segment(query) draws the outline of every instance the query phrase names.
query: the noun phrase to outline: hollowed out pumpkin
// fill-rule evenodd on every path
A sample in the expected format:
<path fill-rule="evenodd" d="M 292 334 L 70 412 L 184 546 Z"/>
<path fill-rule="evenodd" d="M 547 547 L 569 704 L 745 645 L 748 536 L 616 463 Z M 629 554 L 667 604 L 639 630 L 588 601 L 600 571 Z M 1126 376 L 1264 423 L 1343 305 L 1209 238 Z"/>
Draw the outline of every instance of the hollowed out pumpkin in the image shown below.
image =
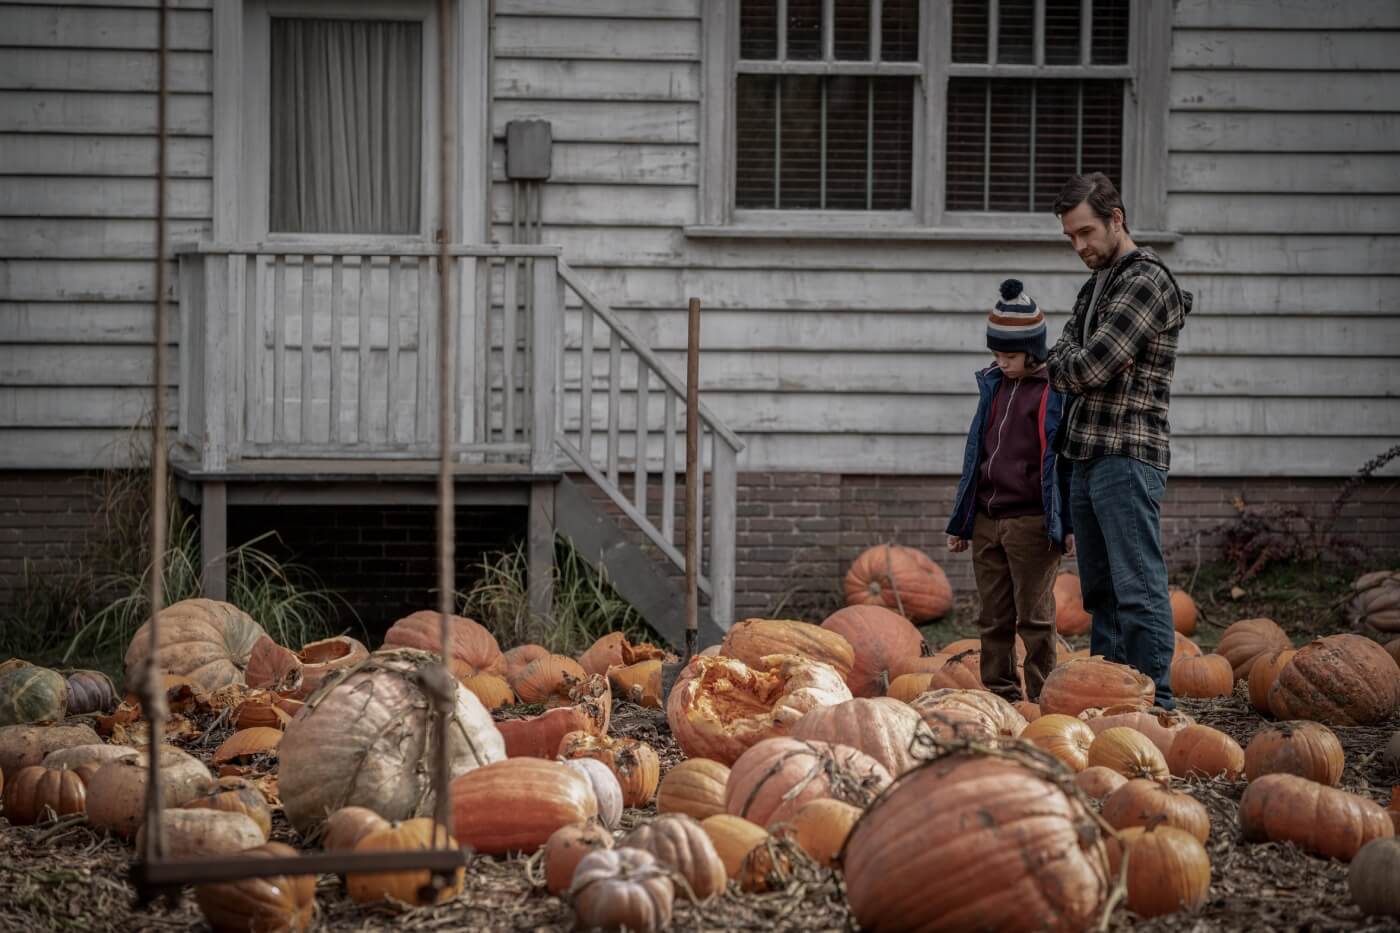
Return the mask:
<path fill-rule="evenodd" d="M 303 679 L 303 665 L 296 653 L 282 646 L 265 634 L 254 643 L 244 675 L 247 686 L 282 693 L 293 693 L 301 687 Z"/>
<path fill-rule="evenodd" d="M 573 731 L 585 731 L 595 735 L 606 735 L 611 713 L 611 695 L 606 681 L 601 676 L 594 676 L 570 689 L 568 705 L 560 706 L 533 717 L 506 719 L 497 724 L 509 758 L 530 757 L 553 759 L 564 736 Z"/>
<path fill-rule="evenodd" d="M 608 673 L 608 681 L 619 698 L 642 706 L 659 709 L 663 708 L 661 675 L 663 662 L 659 659 L 638 661 L 633 664 L 611 668 Z"/>
<path fill-rule="evenodd" d="M 621 632 L 614 632 L 605 635 L 596 640 L 592 646 L 580 656 L 579 663 L 587 674 L 606 676 L 613 667 L 630 665 L 647 660 L 662 660 L 665 656 L 665 651 L 657 646 L 643 642 L 635 645 L 629 642 L 625 634 Z"/>
<path fill-rule="evenodd" d="M 354 667 L 366 659 L 370 653 L 364 644 L 348 636 L 341 635 L 309 643 L 300 650 L 297 656 L 302 666 L 302 680 L 300 686 L 291 694 L 294 698 L 304 700 L 314 692 L 334 673 Z"/>
<path fill-rule="evenodd" d="M 751 667 L 761 667 L 763 658 L 772 655 L 792 655 L 831 665 L 844 680 L 849 679 L 854 663 L 854 650 L 844 636 L 835 631 L 795 620 L 761 619 L 746 619 L 734 624 L 726 635 L 721 647 L 721 656 L 734 658 Z"/>
<path fill-rule="evenodd" d="M 952 606 L 953 598 L 952 591 L 943 569 L 923 552 L 913 548 L 888 544 L 871 547 L 858 556 L 846 574 L 844 584 L 847 605 L 880 605 L 898 612 L 915 623 L 923 623 L 944 616 Z"/>

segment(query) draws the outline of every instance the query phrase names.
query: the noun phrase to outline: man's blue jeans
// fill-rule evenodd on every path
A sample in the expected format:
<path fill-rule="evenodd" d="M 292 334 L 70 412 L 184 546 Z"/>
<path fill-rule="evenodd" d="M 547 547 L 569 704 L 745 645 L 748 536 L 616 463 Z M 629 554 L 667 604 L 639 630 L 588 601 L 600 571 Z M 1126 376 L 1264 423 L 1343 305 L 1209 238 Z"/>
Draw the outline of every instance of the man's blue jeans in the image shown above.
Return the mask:
<path fill-rule="evenodd" d="M 1131 666 L 1155 681 L 1157 705 L 1169 709 L 1175 707 L 1170 685 L 1170 666 L 1176 645 L 1169 598 L 1167 571 L 1161 543 L 1160 506 L 1166 483 L 1166 472 L 1126 456 L 1106 456 L 1073 463 L 1071 505 L 1079 573 L 1085 608 L 1092 613 L 1091 653 Z"/>

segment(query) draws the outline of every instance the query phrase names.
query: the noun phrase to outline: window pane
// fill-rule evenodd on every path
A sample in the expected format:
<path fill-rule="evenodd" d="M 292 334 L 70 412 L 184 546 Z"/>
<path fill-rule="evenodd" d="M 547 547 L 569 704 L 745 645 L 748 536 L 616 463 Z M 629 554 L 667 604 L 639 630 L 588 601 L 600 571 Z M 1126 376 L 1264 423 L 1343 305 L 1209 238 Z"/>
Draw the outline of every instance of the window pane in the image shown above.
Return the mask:
<path fill-rule="evenodd" d="M 787 47 L 787 58 L 797 60 L 823 59 L 822 34 L 822 0 L 788 0 Z"/>
<path fill-rule="evenodd" d="M 873 198 L 871 206 L 877 210 L 909 210 L 912 205 L 913 130 L 914 122 L 914 78 L 879 78 L 874 80 L 873 159 Z"/>
<path fill-rule="evenodd" d="M 1081 0 L 1046 0 L 1044 33 L 1045 49 L 1045 63 L 1051 65 L 1074 65 L 1080 63 Z"/>
<path fill-rule="evenodd" d="M 770 60 L 777 58 L 778 35 L 777 0 L 742 0 L 740 26 L 740 58 L 754 60 Z"/>
<path fill-rule="evenodd" d="M 781 86 L 780 154 L 781 166 L 778 207 L 784 209 L 815 209 L 821 206 L 821 78 L 808 76 L 783 78 Z"/>
<path fill-rule="evenodd" d="M 834 37 L 834 57 L 839 60 L 870 60 L 870 21 L 869 0 L 835 0 L 833 7 Z"/>
<path fill-rule="evenodd" d="M 984 196 L 987 86 L 988 82 L 983 78 L 949 78 L 947 107 L 946 206 L 949 210 L 985 210 Z"/>
<path fill-rule="evenodd" d="M 1025 211 L 1030 209 L 1030 154 L 1032 133 L 1031 110 L 1033 81 L 1000 79 L 991 82 L 991 110 L 989 180 L 989 210 Z"/>
<path fill-rule="evenodd" d="M 870 80 L 862 77 L 836 77 L 829 80 L 827 86 L 827 151 L 825 208 L 832 209 L 863 210 L 867 208 L 867 188 Z"/>
<path fill-rule="evenodd" d="M 776 208 L 775 177 L 776 78 L 758 75 L 738 75 L 737 81 L 736 146 L 736 206 L 742 208 Z"/>
<path fill-rule="evenodd" d="M 1123 83 L 1119 81 L 1084 81 L 1082 172 L 1100 171 L 1108 175 L 1118 186 L 1122 182 L 1122 151 Z"/>
<path fill-rule="evenodd" d="M 1078 171 L 1078 95 L 1081 82 L 1074 80 L 1045 80 L 1036 82 L 1035 180 L 1035 211 L 1048 211 L 1066 180 Z"/>
<path fill-rule="evenodd" d="M 421 77 L 421 23 L 409 22 L 291 19 L 275 18 L 270 25 L 270 180 L 269 225 L 272 232 L 412 234 L 420 232 L 422 116 Z"/>
<path fill-rule="evenodd" d="M 998 62 L 1005 64 L 1031 64 L 1034 60 L 1034 0 L 1001 0 L 999 5 L 998 48 Z"/>
<path fill-rule="evenodd" d="M 951 39 L 952 61 L 960 63 L 986 63 L 988 59 L 988 7 L 985 0 L 955 0 L 952 12 L 952 35 Z"/>
<path fill-rule="evenodd" d="M 1126 64 L 1128 56 L 1129 0 L 1095 0 L 1093 7 L 1092 40 L 1092 63 L 1097 64 Z M 1163 41 L 1159 37 L 1153 41 Z"/>
<path fill-rule="evenodd" d="M 881 56 L 884 61 L 916 61 L 920 59 L 918 40 L 919 33 L 918 0 L 883 0 L 881 17 Z"/>

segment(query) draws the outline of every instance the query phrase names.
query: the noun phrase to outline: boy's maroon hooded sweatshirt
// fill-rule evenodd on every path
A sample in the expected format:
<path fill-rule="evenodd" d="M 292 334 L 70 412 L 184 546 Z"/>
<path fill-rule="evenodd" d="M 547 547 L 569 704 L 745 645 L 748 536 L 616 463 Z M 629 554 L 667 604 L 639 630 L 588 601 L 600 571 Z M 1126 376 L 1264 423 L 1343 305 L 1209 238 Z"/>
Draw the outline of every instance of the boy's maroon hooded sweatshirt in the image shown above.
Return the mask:
<path fill-rule="evenodd" d="M 977 490 L 977 504 L 979 509 L 995 519 L 1042 514 L 1044 510 L 1041 475 L 1045 441 L 1042 435 L 1041 414 L 1048 386 L 1048 371 L 1042 367 L 1039 371 L 1028 374 L 1020 379 L 1003 379 L 993 399 L 986 427 L 981 440 L 982 447 Z"/>

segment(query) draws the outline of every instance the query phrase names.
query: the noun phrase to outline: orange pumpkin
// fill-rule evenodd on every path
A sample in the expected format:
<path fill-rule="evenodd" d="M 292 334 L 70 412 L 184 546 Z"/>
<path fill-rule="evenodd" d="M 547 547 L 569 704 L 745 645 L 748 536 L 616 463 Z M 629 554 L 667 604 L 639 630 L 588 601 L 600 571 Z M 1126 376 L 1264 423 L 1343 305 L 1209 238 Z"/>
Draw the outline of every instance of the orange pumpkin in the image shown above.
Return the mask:
<path fill-rule="evenodd" d="M 911 704 L 929 726 L 936 729 L 940 715 L 954 708 L 965 708 L 983 717 L 987 732 L 990 736 L 1002 738 L 1014 738 L 1020 736 L 1028 724 L 1009 702 L 985 690 L 945 689 L 931 690 L 917 697 Z"/>
<path fill-rule="evenodd" d="M 831 798 L 822 798 L 810 801 L 800 807 L 784 830 L 812 860 L 825 867 L 832 867 L 852 829 L 863 813 L 862 808 Z"/>
<path fill-rule="evenodd" d="M 1234 683 L 1233 670 L 1228 660 L 1217 654 L 1192 657 L 1181 657 L 1173 661 L 1170 667 L 1171 686 L 1173 694 L 1180 697 L 1201 698 L 1227 697 L 1233 693 Z"/>
<path fill-rule="evenodd" d="M 1308 851 L 1348 862 L 1369 840 L 1394 836 L 1394 827 L 1385 810 L 1374 801 L 1291 774 L 1268 774 L 1250 782 L 1240 801 L 1240 824 L 1246 841 L 1291 841 Z"/>
<path fill-rule="evenodd" d="M 353 851 L 363 838 L 373 832 L 386 828 L 391 824 L 369 808 L 354 806 L 347 806 L 334 811 L 325 822 L 321 843 L 323 848 L 328 851 Z"/>
<path fill-rule="evenodd" d="M 1175 633 L 1175 647 L 1173 657 L 1173 661 L 1183 657 L 1198 657 L 1203 654 L 1202 650 L 1198 644 L 1188 637 L 1179 632 Z"/>
<path fill-rule="evenodd" d="M 234 709 L 233 720 L 235 727 L 240 730 L 262 727 L 284 730 L 293 717 L 276 704 L 280 697 L 272 693 L 263 693 L 248 697 Z"/>
<path fill-rule="evenodd" d="M 4 816 L 12 825 L 28 825 L 38 822 L 48 811 L 59 817 L 86 811 L 86 784 L 77 771 L 49 768 L 42 765 L 30 765 L 11 775 L 3 787 Z"/>
<path fill-rule="evenodd" d="M 1095 738 L 1094 732 L 1082 720 L 1062 714 L 1049 714 L 1029 723 L 1020 737 L 1031 742 L 1051 754 L 1076 773 L 1088 768 L 1088 752 Z"/>
<path fill-rule="evenodd" d="M 595 735 L 606 734 L 611 715 L 611 694 L 604 678 L 595 676 L 569 689 L 569 705 L 560 706 L 533 717 L 505 719 L 496 724 L 505 744 L 506 753 L 509 758 L 530 757 L 553 759 L 564 735 L 576 731 L 585 731 Z"/>
<path fill-rule="evenodd" d="M 360 904 L 372 903 L 388 899 L 413 906 L 433 904 L 449 900 L 461 893 L 464 884 L 465 868 L 457 868 L 449 883 L 439 888 L 432 886 L 432 872 L 426 869 L 368 873 L 350 873 L 346 875 L 346 887 L 351 899 Z M 388 852 L 459 848 L 457 840 L 428 818 L 414 818 L 368 833 L 355 846 L 355 853 Z"/>
<path fill-rule="evenodd" d="M 292 692 L 301 687 L 303 677 L 302 664 L 296 653 L 280 645 L 269 636 L 263 635 L 254 643 L 244 675 L 247 686 L 277 692 Z"/>
<path fill-rule="evenodd" d="M 663 707 L 661 692 L 661 680 L 662 662 L 659 658 L 641 661 L 628 665 L 612 667 L 607 673 L 607 677 L 616 695 L 621 699 L 646 707 L 659 709 Z"/>
<path fill-rule="evenodd" d="M 849 679 L 854 663 L 854 653 L 851 644 L 837 632 L 797 620 L 759 619 L 746 619 L 734 624 L 726 635 L 721 646 L 721 655 L 736 659 L 751 667 L 763 666 L 763 658 L 773 655 L 793 655 L 831 665 L 845 681 Z"/>
<path fill-rule="evenodd" d="M 1147 778 L 1161 782 L 1167 781 L 1170 772 L 1161 752 L 1143 733 L 1124 727 L 1113 727 L 1097 735 L 1090 747 L 1087 759 L 1088 766 L 1104 766 L 1128 778 Z"/>
<path fill-rule="evenodd" d="M 1075 784 L 1090 797 L 1096 800 L 1102 800 L 1126 784 L 1128 779 L 1116 771 L 1101 765 L 1093 765 L 1086 768 L 1075 776 Z"/>
<path fill-rule="evenodd" d="M 343 635 L 339 635 L 309 643 L 299 651 L 297 657 L 301 663 L 302 677 L 301 686 L 291 695 L 297 699 L 306 699 L 321 686 L 329 676 L 339 671 L 355 667 L 369 657 L 368 647 L 356 639 Z"/>
<path fill-rule="evenodd" d="M 1156 691 L 1152 680 L 1130 667 L 1100 658 L 1073 660 L 1054 669 L 1045 680 L 1039 699 L 1042 714 L 1059 713 L 1077 716 L 1086 709 L 1128 705 L 1150 708 Z"/>
<path fill-rule="evenodd" d="M 1209 837 L 1210 826 L 1208 812 L 1203 804 L 1188 794 L 1173 790 L 1155 781 L 1134 778 L 1108 795 L 1103 804 L 1102 814 L 1105 820 L 1117 830 L 1134 826 L 1149 827 L 1168 825 L 1186 831 L 1203 843 Z"/>
<path fill-rule="evenodd" d="M 485 628 L 470 618 L 453 615 L 449 617 L 450 641 L 453 658 L 464 663 L 477 671 L 506 675 L 505 662 L 495 637 Z M 441 615 L 436 611 L 421 610 L 396 621 L 385 634 L 383 647 L 407 647 L 438 654 L 442 644 L 440 631 Z"/>
<path fill-rule="evenodd" d="M 310 930 L 314 926 L 316 874 L 280 875 L 239 879 L 232 881 L 195 885 L 195 900 L 206 921 L 216 933 L 245 933 L 249 931 L 285 931 L 289 933 Z M 297 856 L 296 850 L 283 843 L 270 842 L 242 852 L 242 856 L 288 858 Z"/>
<path fill-rule="evenodd" d="M 587 854 L 597 849 L 613 848 L 613 836 L 596 820 L 564 825 L 551 834 L 543 849 L 543 863 L 547 890 L 558 897 L 568 891 L 578 864 Z"/>
<path fill-rule="evenodd" d="M 606 676 L 612 667 L 625 666 L 648 660 L 662 660 L 665 656 L 664 650 L 654 645 L 647 643 L 631 644 L 623 632 L 614 632 L 605 635 L 596 640 L 592 646 L 580 656 L 579 663 L 588 674 Z"/>
<path fill-rule="evenodd" d="M 1222 776 L 1227 781 L 1237 780 L 1244 770 L 1245 762 L 1244 751 L 1234 739 L 1219 730 L 1200 724 L 1192 724 L 1179 731 L 1165 757 L 1172 775 L 1183 778 L 1194 779 Z"/>
<path fill-rule="evenodd" d="M 554 654 L 533 661 L 525 667 L 511 685 L 524 703 L 555 705 L 568 705 L 570 691 L 589 676 L 579 664 L 567 656 Z"/>
<path fill-rule="evenodd" d="M 1127 906 L 1141 917 L 1152 917 L 1184 910 L 1198 909 L 1206 900 L 1211 878 L 1211 864 L 1202 843 L 1191 834 L 1171 826 L 1133 827 L 1120 831 L 1120 844 L 1126 848 L 1129 857 L 1126 870 Z"/>
<path fill-rule="evenodd" d="M 649 803 L 656 792 L 660 774 L 659 756 L 651 746 L 637 739 L 624 737 L 596 736 L 584 731 L 577 731 L 564 736 L 558 749 L 558 757 L 562 759 L 591 758 L 605 764 L 617 778 L 622 791 L 622 800 L 626 807 L 642 807 Z"/>
<path fill-rule="evenodd" d="M 506 679 L 498 675 L 490 673 L 477 673 L 462 679 L 462 684 L 478 698 L 486 709 L 493 710 L 512 704 L 515 700 L 515 695 Z"/>
<path fill-rule="evenodd" d="M 1340 726 L 1372 725 L 1388 719 L 1400 706 L 1400 671 L 1395 662 L 1379 644 L 1359 635 L 1341 634 L 1321 638 L 1300 649 L 1280 671 L 1269 693 L 1269 705 L 1278 719 L 1305 719 Z"/>
<path fill-rule="evenodd" d="M 841 635 L 851 646 L 854 654 L 853 665 L 845 680 L 854 696 L 867 698 L 885 695 L 892 677 L 891 669 L 898 660 L 919 656 L 926 646 L 922 634 L 906 617 L 881 606 L 848 606 L 830 615 L 821 623 L 821 627 Z"/>
<path fill-rule="evenodd" d="M 546 647 L 533 643 L 527 643 L 508 650 L 503 655 L 506 666 L 505 676 L 509 682 L 513 682 L 530 662 L 552 654 Z"/>
<path fill-rule="evenodd" d="M 910 703 L 920 695 L 932 689 L 933 673 L 909 673 L 895 678 L 891 684 L 886 698 L 896 700 L 903 703 Z"/>
<path fill-rule="evenodd" d="M 1012 703 L 1015 709 L 1029 723 L 1041 718 L 1042 715 L 1039 704 L 1025 700 L 1019 700 Z"/>
<path fill-rule="evenodd" d="M 880 605 L 896 611 L 915 623 L 923 623 L 942 617 L 952 606 L 953 594 L 945 573 L 937 563 L 917 549 L 890 544 L 871 547 L 858 556 L 846 574 L 844 584 L 847 605 Z"/>
<path fill-rule="evenodd" d="M 1251 706 L 1262 714 L 1271 715 L 1272 711 L 1269 705 L 1268 695 L 1279 673 L 1297 653 L 1295 649 L 1290 648 L 1268 653 L 1256 659 L 1250 670 L 1247 680 L 1247 685 Z"/>
<path fill-rule="evenodd" d="M 1056 577 L 1053 589 L 1055 604 L 1056 631 L 1062 635 L 1079 635 L 1089 631 L 1092 621 L 1092 616 L 1084 607 L 1079 577 L 1066 571 Z"/>
<path fill-rule="evenodd" d="M 1339 785 L 1345 766 L 1344 750 L 1336 735 L 1324 725 L 1307 721 L 1295 721 L 1273 724 L 1261 729 L 1250 741 L 1244 753 L 1244 773 L 1250 781 L 1271 773 L 1291 773 L 1325 785 L 1334 786 Z"/>
<path fill-rule="evenodd" d="M 725 811 L 772 829 L 774 824 L 790 819 L 803 804 L 814 799 L 830 797 L 865 807 L 893 780 L 890 774 L 878 761 L 853 748 L 816 741 L 806 742 L 784 736 L 761 741 L 746 751 L 735 763 L 725 789 Z"/>
<path fill-rule="evenodd" d="M 595 818 L 598 814 L 598 805 L 588 777 L 558 762 L 532 758 L 513 758 L 482 766 L 455 779 L 451 785 L 454 836 L 482 853 L 495 855 L 515 851 L 534 853 L 559 827 Z"/>
<path fill-rule="evenodd" d="M 727 876 L 732 879 L 738 878 L 746 858 L 755 848 L 764 844 L 769 837 L 768 832 L 762 827 L 746 819 L 726 813 L 720 813 L 701 820 L 702 827 L 711 840 L 725 868 Z"/>
<path fill-rule="evenodd" d="M 271 812 L 266 797 L 255 785 L 240 777 L 220 777 L 214 787 L 184 804 L 183 809 L 207 809 L 239 813 L 249 817 L 259 827 L 265 840 L 271 833 Z"/>
<path fill-rule="evenodd" d="M 1247 678 L 1253 665 L 1258 657 L 1292 647 L 1287 634 L 1272 620 L 1265 618 L 1252 618 L 1238 621 L 1227 627 L 1216 647 L 1216 652 L 1230 660 L 1236 681 Z"/>
<path fill-rule="evenodd" d="M 722 763 L 702 758 L 692 758 L 681 762 L 671 769 L 661 781 L 657 792 L 657 809 L 659 813 L 683 813 L 699 821 L 724 811 L 724 790 L 730 774 L 730 768 Z"/>
<path fill-rule="evenodd" d="M 1086 722 L 1096 735 L 1110 728 L 1121 726 L 1131 728 L 1147 736 L 1165 756 L 1168 752 L 1176 736 L 1181 730 L 1195 722 L 1190 716 L 1177 710 L 1168 711 L 1157 707 L 1146 709 L 1131 705 L 1084 710 L 1078 717 Z"/>
<path fill-rule="evenodd" d="M 1181 589 L 1171 588 L 1169 597 L 1175 631 L 1187 636 L 1194 634 L 1196 627 L 1198 612 L 1196 605 L 1191 595 Z"/>

